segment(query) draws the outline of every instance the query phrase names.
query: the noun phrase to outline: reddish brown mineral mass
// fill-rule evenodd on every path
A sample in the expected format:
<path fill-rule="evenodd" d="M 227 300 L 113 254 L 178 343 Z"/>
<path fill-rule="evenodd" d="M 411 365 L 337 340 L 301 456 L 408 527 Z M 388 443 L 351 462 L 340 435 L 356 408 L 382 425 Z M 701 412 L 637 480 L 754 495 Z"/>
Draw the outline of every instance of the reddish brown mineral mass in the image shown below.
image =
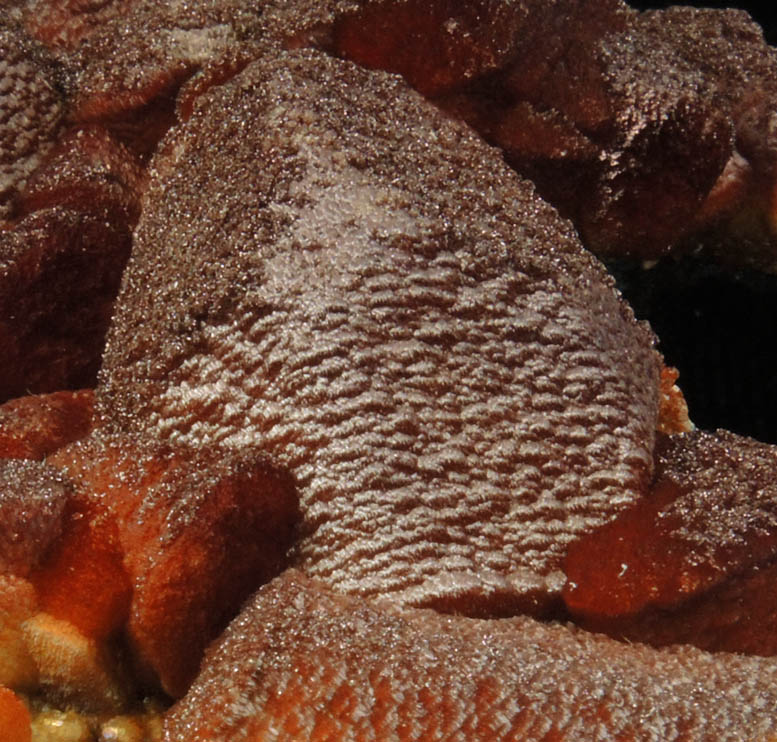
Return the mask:
<path fill-rule="evenodd" d="M 643 259 L 681 251 L 703 238 L 710 259 L 773 270 L 777 249 L 774 187 L 777 57 L 740 12 L 692 10 L 639 13 L 617 0 L 296 0 L 292 2 L 104 0 L 5 0 L 0 28 L 0 340 L 0 673 L 0 739 L 59 742 L 66 721 L 79 741 L 523 740 L 527 742 L 777 740 L 777 489 L 777 448 L 727 433 L 693 431 L 675 377 L 593 253 Z"/>

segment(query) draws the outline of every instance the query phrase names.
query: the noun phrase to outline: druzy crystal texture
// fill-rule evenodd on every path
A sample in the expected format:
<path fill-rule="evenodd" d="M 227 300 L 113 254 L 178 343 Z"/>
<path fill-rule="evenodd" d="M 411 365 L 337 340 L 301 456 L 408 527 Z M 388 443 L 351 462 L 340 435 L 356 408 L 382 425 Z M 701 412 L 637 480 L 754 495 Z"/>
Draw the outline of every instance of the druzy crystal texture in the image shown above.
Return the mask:
<path fill-rule="evenodd" d="M 775 54 L 743 12 L 691 9 L 638 12 L 618 0 L 309 0 L 253 2 L 242 0 L 8 0 L 0 3 L 0 541 L 0 733 L 15 742 L 41 736 L 52 708 L 69 709 L 85 734 L 108 740 L 121 725 L 148 740 L 598 740 L 776 740 L 776 447 L 723 432 L 696 431 L 650 327 L 636 320 L 598 256 L 639 261 L 691 253 L 725 268 L 773 271 L 777 244 Z M 173 704 L 160 718 L 147 695 Z"/>

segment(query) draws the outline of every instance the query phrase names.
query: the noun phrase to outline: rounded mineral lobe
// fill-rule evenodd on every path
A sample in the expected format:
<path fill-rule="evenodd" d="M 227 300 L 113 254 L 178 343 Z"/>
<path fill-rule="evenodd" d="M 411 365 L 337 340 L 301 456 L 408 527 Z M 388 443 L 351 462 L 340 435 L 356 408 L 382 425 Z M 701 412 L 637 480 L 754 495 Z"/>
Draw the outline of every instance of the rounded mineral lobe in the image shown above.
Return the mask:
<path fill-rule="evenodd" d="M 638 497 L 650 475 L 658 396 L 658 361 L 649 331 L 637 324 L 600 265 L 581 248 L 569 226 L 465 127 L 452 122 L 395 77 L 369 72 L 311 50 L 269 56 L 199 99 L 191 119 L 162 142 L 104 360 L 98 404 L 105 425 L 193 446 L 256 447 L 292 474 L 299 487 L 303 519 L 295 563 L 344 590 L 364 595 L 389 594 L 404 602 L 466 611 L 510 613 L 559 590 L 557 567 L 569 541 Z"/>

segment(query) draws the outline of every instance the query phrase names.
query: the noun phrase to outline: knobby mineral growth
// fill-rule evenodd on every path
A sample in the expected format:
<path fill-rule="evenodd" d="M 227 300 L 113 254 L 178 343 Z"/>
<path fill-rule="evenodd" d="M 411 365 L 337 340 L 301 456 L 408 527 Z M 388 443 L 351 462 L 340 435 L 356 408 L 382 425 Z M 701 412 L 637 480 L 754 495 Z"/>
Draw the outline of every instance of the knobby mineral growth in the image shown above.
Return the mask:
<path fill-rule="evenodd" d="M 586 627 L 659 645 L 690 640 L 682 625 L 701 626 L 709 647 L 771 655 L 769 631 L 728 632 L 735 620 L 710 622 L 716 604 L 748 606 L 771 627 L 760 593 L 773 582 L 772 449 L 723 434 L 657 438 L 662 364 L 649 328 L 637 323 L 602 266 L 582 248 L 573 228 L 514 171 L 530 176 L 599 252 L 654 257 L 713 227 L 722 235 L 713 253 L 743 233 L 747 247 L 733 262 L 765 266 L 773 262 L 773 53 L 741 14 L 690 10 L 638 14 L 616 0 L 540 2 L 305 1 L 255 6 L 240 2 L 57 4 L 9 1 L 0 33 L 0 303 L 1 393 L 6 397 L 92 385 L 100 366 L 92 421 L 92 394 L 21 400 L 1 409 L 3 456 L 33 459 L 0 467 L 0 621 L 2 682 L 106 714 L 129 709 L 138 687 L 158 685 L 181 699 L 165 718 L 166 739 L 231 739 L 267 735 L 280 739 L 548 739 L 769 739 L 775 732 L 773 659 L 637 646 L 537 619 L 570 611 Z M 0 695 L 0 710 L 20 729 L 29 725 L 14 695 Z M 588 554 L 608 555 L 608 584 L 586 571 Z M 640 537 L 649 530 L 668 550 L 645 563 Z M 713 542 L 703 525 L 717 511 L 732 525 Z M 244 609 L 205 655 L 199 678 L 197 662 L 246 598 Z M 757 472 L 758 493 L 749 498 L 743 472 Z M 72 431 L 60 419 L 63 408 L 75 415 Z"/>

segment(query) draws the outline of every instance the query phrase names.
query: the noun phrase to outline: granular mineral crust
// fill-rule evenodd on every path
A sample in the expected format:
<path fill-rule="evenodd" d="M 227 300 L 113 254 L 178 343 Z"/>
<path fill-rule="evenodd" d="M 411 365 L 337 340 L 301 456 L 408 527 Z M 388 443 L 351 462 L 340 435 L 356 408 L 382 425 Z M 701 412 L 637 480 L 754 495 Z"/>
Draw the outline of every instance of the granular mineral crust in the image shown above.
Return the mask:
<path fill-rule="evenodd" d="M 722 433 L 693 433 L 675 377 L 592 254 L 642 259 L 688 249 L 722 263 L 772 271 L 777 263 L 777 56 L 744 13 L 692 9 L 639 13 L 618 0 L 0 0 L 0 457 L 41 458 L 0 462 L 0 736 L 60 742 L 66 718 L 81 737 L 161 736 L 157 713 L 140 716 L 142 690 L 181 699 L 166 716 L 166 740 L 446 740 L 766 742 L 777 740 L 776 585 L 775 448 Z"/>
<path fill-rule="evenodd" d="M 557 567 L 568 543 L 639 496 L 648 482 L 657 412 L 659 360 L 648 331 L 636 323 L 601 267 L 580 248 L 568 226 L 466 129 L 448 120 L 398 80 L 308 50 L 268 57 L 200 99 L 190 120 L 162 143 L 105 355 L 97 401 L 105 425 L 191 446 L 257 447 L 293 476 L 300 491 L 302 520 L 295 564 L 345 591 L 476 614 L 527 609 L 559 590 Z"/>
<path fill-rule="evenodd" d="M 21 34 L 19 29 L 11 26 L 7 27 L 3 18 L 0 22 L 0 229 L 5 219 L 13 218 L 16 198 L 29 176 L 40 163 L 41 158 L 52 144 L 58 132 L 64 112 L 64 98 L 60 80 L 53 62 L 43 49 Z"/>
<path fill-rule="evenodd" d="M 0 406 L 0 458 L 42 459 L 68 443 L 87 435 L 91 431 L 93 408 L 93 390 L 81 390 L 73 392 L 58 392 L 41 395 L 29 395 L 9 401 Z"/>
<path fill-rule="evenodd" d="M 71 621 L 91 637 L 102 639 L 119 629 L 127 632 L 131 646 L 128 654 L 149 684 L 158 684 L 174 697 L 182 694 L 196 673 L 201 654 L 252 592 L 284 569 L 297 518 L 296 492 L 288 477 L 272 469 L 265 458 L 250 452 L 171 449 L 152 441 L 140 443 L 129 438 L 109 438 L 97 434 L 59 451 L 48 460 L 79 489 L 75 504 L 79 516 L 60 548 L 44 565 L 45 572 L 38 580 L 59 610 L 48 610 Z M 80 594 L 83 600 L 67 599 Z"/>
<path fill-rule="evenodd" d="M 506 740 L 577 742 L 667 740 L 731 741 L 771 739 L 777 730 L 774 710 L 777 699 L 777 667 L 772 661 L 735 655 L 712 655 L 684 646 L 661 652 L 638 644 L 628 645 L 567 626 L 542 624 L 527 617 L 490 621 L 453 617 L 339 596 L 290 570 L 261 590 L 208 653 L 200 676 L 167 719 L 166 741 L 273 739 L 279 742 L 305 742 L 326 737 L 356 742 L 391 739 L 496 742 Z"/>
<path fill-rule="evenodd" d="M 777 54 L 765 43 L 761 29 L 742 11 L 680 8 L 638 13 L 619 0 L 541 2 L 533 0 L 511 3 L 483 1 L 464 3 L 380 0 L 337 12 L 330 41 L 334 53 L 366 66 L 399 72 L 415 87 L 457 117 L 464 118 L 488 140 L 502 147 L 512 167 L 535 182 L 542 194 L 575 222 L 588 248 L 605 257 L 655 258 L 672 250 L 698 248 L 700 235 L 707 253 L 724 262 L 770 269 L 775 265 L 775 148 L 773 118 L 776 96 Z"/>

